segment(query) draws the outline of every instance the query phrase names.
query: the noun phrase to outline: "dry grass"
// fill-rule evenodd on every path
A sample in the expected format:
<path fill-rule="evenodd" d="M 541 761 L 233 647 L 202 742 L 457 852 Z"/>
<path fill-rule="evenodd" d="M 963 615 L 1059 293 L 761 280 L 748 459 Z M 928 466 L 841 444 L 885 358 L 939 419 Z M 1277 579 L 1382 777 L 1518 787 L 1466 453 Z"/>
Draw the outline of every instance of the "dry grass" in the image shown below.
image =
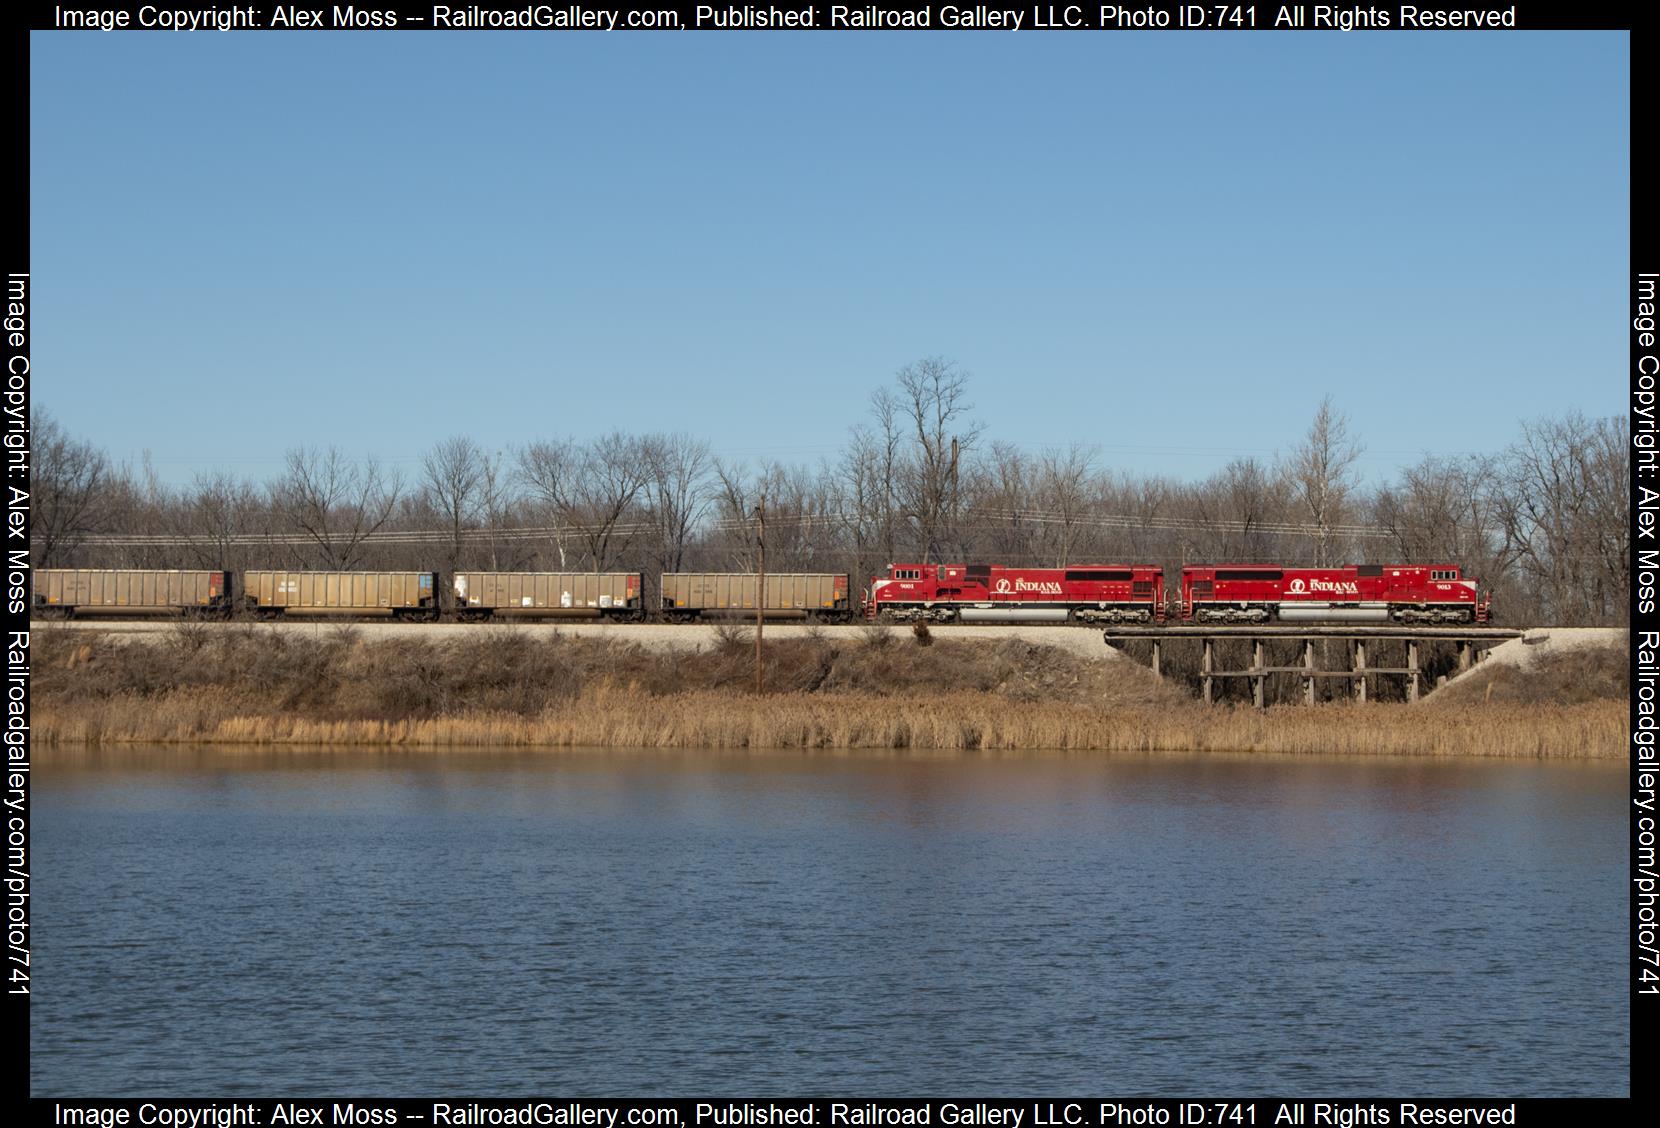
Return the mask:
<path fill-rule="evenodd" d="M 1528 665 L 1482 664 L 1426 698 L 1425 705 L 1463 707 L 1473 703 L 1573 705 L 1602 700 L 1623 700 L 1629 696 L 1630 676 L 1629 639 L 1613 646 L 1587 646 L 1544 652 Z"/>
<path fill-rule="evenodd" d="M 1041 708 L 984 694 L 958 693 L 922 702 L 843 694 L 787 694 L 764 697 L 705 691 L 650 698 L 618 688 L 599 687 L 535 715 L 471 711 L 399 719 L 315 718 L 195 693 L 177 693 L 156 699 L 116 699 L 67 713 L 43 709 L 35 737 L 47 743 L 193 742 L 273 744 L 781 749 L 1227 751 L 1287 753 L 1505 757 L 1605 757 L 1622 755 L 1626 742 L 1626 712 L 1618 703 L 1518 708 L 1485 706 L 1434 714 L 1400 705 L 1333 705 L 1259 712 L 1250 709 L 1189 706 L 1178 711 L 1131 708 L 1104 710 L 1074 704 Z"/>
<path fill-rule="evenodd" d="M 458 640 L 365 642 L 352 630 L 304 637 L 256 628 L 207 634 L 184 631 L 158 645 L 122 645 L 98 634 L 42 631 L 35 636 L 34 737 L 42 743 L 192 742 L 274 744 L 792 749 L 1221 751 L 1512 757 L 1619 756 L 1627 745 L 1627 712 L 1623 699 L 1592 697 L 1565 703 L 1464 701 L 1457 710 L 1386 704 L 1278 708 L 1263 714 L 1241 707 L 1205 708 L 1179 689 L 1119 660 L 1080 662 L 1075 655 L 1020 641 L 947 641 L 903 646 L 889 629 L 846 643 L 811 637 L 768 644 L 767 696 L 751 694 L 753 641 L 715 631 L 708 646 L 693 654 L 652 652 L 633 645 L 511 629 L 478 631 Z"/>

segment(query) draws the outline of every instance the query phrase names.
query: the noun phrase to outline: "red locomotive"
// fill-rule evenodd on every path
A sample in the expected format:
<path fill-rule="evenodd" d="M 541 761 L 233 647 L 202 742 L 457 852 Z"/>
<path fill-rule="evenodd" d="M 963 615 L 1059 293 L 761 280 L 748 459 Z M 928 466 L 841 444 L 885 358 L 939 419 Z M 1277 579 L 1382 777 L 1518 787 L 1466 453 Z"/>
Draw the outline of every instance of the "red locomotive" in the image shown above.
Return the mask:
<path fill-rule="evenodd" d="M 1080 564 L 1059 568 L 1030 568 L 980 564 L 892 564 L 885 578 L 872 578 L 866 617 L 887 621 L 982 622 L 1162 622 L 1166 616 L 1162 568 L 1148 565 Z"/>
<path fill-rule="evenodd" d="M 1180 620 L 1190 623 L 1336 622 L 1473 623 L 1488 621 L 1488 601 L 1478 597 L 1477 580 L 1464 578 L 1455 565 L 1357 565 L 1323 568 L 1285 567 L 1274 565 L 1208 565 L 1183 567 Z"/>

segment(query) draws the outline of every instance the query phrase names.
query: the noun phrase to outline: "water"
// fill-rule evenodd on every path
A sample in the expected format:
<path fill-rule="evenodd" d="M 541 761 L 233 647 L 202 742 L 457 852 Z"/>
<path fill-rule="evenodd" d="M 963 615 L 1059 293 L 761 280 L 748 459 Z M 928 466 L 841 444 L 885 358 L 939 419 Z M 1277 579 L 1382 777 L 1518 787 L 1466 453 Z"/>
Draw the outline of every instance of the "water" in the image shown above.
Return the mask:
<path fill-rule="evenodd" d="M 35 787 L 35 968 L 30 1067 L 34 1095 L 199 1094 L 1240 1094 L 1626 1094 L 1629 1090 L 1622 770 L 1619 765 L 1228 758 L 817 759 L 699 755 L 254 756 L 156 752 L 39 766 Z"/>

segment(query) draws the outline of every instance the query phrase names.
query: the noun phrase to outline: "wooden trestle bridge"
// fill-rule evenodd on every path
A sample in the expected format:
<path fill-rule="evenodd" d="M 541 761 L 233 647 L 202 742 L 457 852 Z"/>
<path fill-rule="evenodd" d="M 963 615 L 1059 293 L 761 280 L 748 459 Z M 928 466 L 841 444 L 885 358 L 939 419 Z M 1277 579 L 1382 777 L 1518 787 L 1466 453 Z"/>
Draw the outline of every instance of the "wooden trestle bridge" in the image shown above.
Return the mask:
<path fill-rule="evenodd" d="M 1355 700 L 1367 701 L 1369 679 L 1385 676 L 1404 677 L 1408 702 L 1418 702 L 1422 691 L 1421 647 L 1429 642 L 1456 645 L 1458 673 L 1465 672 L 1494 645 L 1524 636 L 1523 630 L 1480 626 L 1206 626 L 1115 626 L 1104 631 L 1104 642 L 1115 647 L 1125 642 L 1151 640 L 1153 673 L 1162 676 L 1165 647 L 1174 641 L 1201 643 L 1200 677 L 1202 699 L 1208 704 L 1215 700 L 1217 683 L 1224 679 L 1250 678 L 1256 708 L 1266 708 L 1268 676 L 1293 673 L 1303 679 L 1303 703 L 1315 703 L 1317 682 L 1324 679 L 1347 680 Z M 1216 643 L 1223 641 L 1246 641 L 1252 644 L 1253 663 L 1246 669 L 1216 669 Z M 1300 665 L 1270 666 L 1264 661 L 1267 643 L 1301 640 L 1303 660 Z M 1346 669 L 1324 669 L 1316 664 L 1316 643 L 1342 642 Z M 1404 666 L 1370 665 L 1383 648 L 1398 645 L 1404 646 Z"/>

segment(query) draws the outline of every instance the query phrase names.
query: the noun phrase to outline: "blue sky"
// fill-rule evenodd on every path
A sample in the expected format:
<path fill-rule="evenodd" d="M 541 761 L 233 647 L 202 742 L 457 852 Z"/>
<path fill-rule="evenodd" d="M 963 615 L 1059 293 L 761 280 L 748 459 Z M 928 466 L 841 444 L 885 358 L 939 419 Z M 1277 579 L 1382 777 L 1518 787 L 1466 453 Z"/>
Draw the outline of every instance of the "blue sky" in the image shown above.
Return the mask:
<path fill-rule="evenodd" d="M 837 452 L 873 390 L 914 359 L 944 354 L 965 368 L 987 435 L 1031 446 L 1098 443 L 1100 465 L 1190 478 L 1295 441 L 1328 391 L 1368 447 L 1364 472 L 1384 476 L 1424 452 L 1494 451 L 1513 439 L 1520 419 L 1575 409 L 1599 416 L 1623 411 L 1629 223 L 1629 37 L 1623 33 L 1417 34 L 1374 34 L 117 34 L 35 33 L 31 41 L 31 219 L 36 403 L 122 460 L 148 452 L 168 480 L 219 467 L 265 477 L 296 444 L 333 444 L 413 470 L 422 450 L 455 433 L 504 450 L 537 438 L 678 429 L 706 438 L 723 458 L 814 461 Z"/>

